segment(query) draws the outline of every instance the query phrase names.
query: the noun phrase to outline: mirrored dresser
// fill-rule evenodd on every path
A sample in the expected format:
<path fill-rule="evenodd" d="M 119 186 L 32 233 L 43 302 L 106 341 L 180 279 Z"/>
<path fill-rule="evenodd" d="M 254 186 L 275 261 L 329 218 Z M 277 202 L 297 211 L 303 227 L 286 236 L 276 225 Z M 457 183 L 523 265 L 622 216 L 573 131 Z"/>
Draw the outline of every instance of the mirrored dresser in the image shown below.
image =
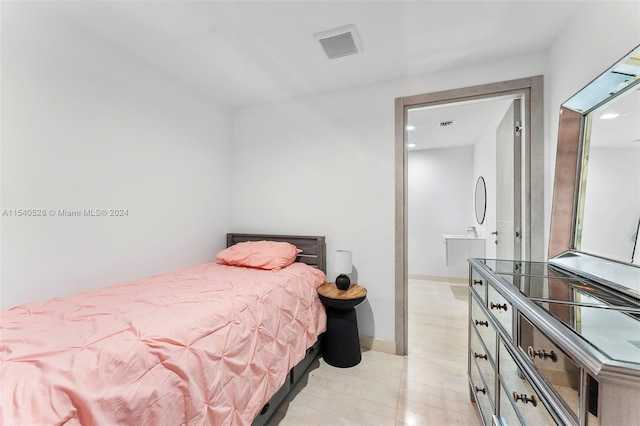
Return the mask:
<path fill-rule="evenodd" d="M 509 260 L 469 259 L 468 377 L 471 400 L 475 402 L 485 425 L 640 425 L 640 142 L 640 50 L 638 46 L 561 106 L 548 256 L 548 262 Z"/>
<path fill-rule="evenodd" d="M 530 425 L 560 424 L 575 425 L 636 425 L 640 420 L 640 304 L 631 303 L 628 299 L 596 283 L 544 262 L 523 262 L 479 259 L 471 259 L 468 371 L 472 398 L 477 404 L 485 424 Z"/>

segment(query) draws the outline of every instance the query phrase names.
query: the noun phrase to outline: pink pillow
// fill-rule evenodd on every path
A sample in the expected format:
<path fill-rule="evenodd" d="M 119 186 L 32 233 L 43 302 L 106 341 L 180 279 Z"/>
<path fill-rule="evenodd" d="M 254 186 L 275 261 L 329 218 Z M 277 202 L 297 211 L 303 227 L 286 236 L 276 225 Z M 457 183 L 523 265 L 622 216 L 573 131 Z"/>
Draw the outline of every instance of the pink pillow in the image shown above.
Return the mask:
<path fill-rule="evenodd" d="M 296 248 L 298 247 L 286 242 L 260 241 L 238 243 L 223 250 L 217 254 L 218 261 L 228 265 L 250 267 L 277 271 L 293 263 L 298 254 L 303 251 Z"/>

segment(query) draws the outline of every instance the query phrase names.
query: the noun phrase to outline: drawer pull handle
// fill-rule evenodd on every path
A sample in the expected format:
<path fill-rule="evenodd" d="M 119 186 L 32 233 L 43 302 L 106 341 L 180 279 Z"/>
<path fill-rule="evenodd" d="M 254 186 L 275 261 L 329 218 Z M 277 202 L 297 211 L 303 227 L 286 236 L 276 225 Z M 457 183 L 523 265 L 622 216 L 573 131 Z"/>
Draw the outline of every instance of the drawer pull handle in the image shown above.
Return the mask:
<path fill-rule="evenodd" d="M 553 362 L 557 362 L 558 358 L 556 353 L 552 350 L 548 352 L 542 349 L 538 350 L 535 350 L 532 346 L 528 346 L 527 351 L 528 355 L 531 360 L 534 360 L 536 356 L 543 360 L 549 359 Z"/>
<path fill-rule="evenodd" d="M 480 392 L 486 395 L 486 389 L 484 388 L 480 388 L 477 386 L 475 386 L 475 389 L 476 393 L 480 393 Z"/>
<path fill-rule="evenodd" d="M 504 309 L 506 312 L 507 310 L 507 305 L 506 303 L 502 304 L 494 304 L 492 301 L 490 304 L 490 308 L 493 309 L 499 309 L 497 310 Z"/>
<path fill-rule="evenodd" d="M 481 325 L 479 326 L 484 326 L 488 327 L 489 325 L 488 321 L 483 321 L 475 320 L 475 324 L 476 326 Z"/>
<path fill-rule="evenodd" d="M 487 355 L 485 354 L 479 354 L 475 352 L 474 353 L 474 358 L 478 358 L 482 359 L 487 360 Z"/>
<path fill-rule="evenodd" d="M 474 281 L 473 279 L 473 284 L 476 285 L 483 285 L 483 281 L 481 280 L 479 280 L 475 279 Z"/>
<path fill-rule="evenodd" d="M 525 394 L 518 394 L 514 390 L 513 395 L 513 397 L 515 401 L 515 402 L 522 401 L 526 404 L 531 403 L 535 408 L 537 405 L 537 401 L 534 395 L 533 394 L 530 398 Z"/>

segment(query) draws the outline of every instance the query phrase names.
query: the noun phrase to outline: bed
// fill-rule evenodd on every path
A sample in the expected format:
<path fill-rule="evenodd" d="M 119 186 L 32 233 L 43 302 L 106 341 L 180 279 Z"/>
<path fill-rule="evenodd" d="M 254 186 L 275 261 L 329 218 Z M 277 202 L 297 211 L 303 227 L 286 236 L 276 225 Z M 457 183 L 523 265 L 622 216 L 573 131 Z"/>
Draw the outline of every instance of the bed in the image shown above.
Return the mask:
<path fill-rule="evenodd" d="M 210 263 L 109 287 L 87 291 L 70 297 L 22 305 L 2 313 L 0 320 L 0 425 L 76 424 L 89 425 L 183 425 L 236 425 L 263 424 L 320 351 L 320 337 L 326 326 L 326 316 L 315 289 L 326 281 L 324 237 L 284 236 L 253 234 L 227 234 L 227 245 L 264 240 L 291 243 L 301 250 L 293 264 L 273 270 Z"/>

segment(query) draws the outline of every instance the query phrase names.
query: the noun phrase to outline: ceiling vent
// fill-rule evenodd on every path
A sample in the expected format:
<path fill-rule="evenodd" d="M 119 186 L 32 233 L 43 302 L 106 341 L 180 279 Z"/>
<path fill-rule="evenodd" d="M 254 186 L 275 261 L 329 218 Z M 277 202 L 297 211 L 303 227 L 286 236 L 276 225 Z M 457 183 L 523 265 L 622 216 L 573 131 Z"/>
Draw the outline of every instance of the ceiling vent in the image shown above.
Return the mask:
<path fill-rule="evenodd" d="M 329 59 L 333 59 L 362 52 L 362 47 L 355 25 L 352 24 L 340 27 L 314 34 L 314 37 L 319 41 L 323 48 Z"/>
<path fill-rule="evenodd" d="M 450 127 L 454 126 L 455 122 L 456 121 L 450 120 L 448 121 L 443 121 L 439 122 L 439 127 Z"/>

